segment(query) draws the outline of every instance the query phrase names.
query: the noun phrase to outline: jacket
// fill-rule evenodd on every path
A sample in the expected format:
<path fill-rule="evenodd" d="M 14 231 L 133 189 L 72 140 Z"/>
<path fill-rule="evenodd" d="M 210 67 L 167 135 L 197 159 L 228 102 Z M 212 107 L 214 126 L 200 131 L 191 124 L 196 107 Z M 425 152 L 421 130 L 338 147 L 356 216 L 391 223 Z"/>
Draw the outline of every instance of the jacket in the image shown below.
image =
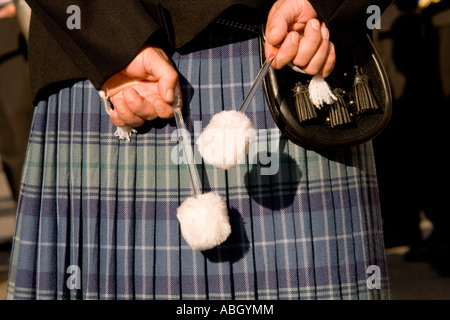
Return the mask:
<path fill-rule="evenodd" d="M 100 88 L 105 81 L 128 65 L 146 42 L 162 43 L 174 49 L 180 49 L 194 39 L 198 34 L 223 13 L 233 9 L 237 12 L 245 11 L 247 16 L 257 17 L 264 21 L 273 2 L 272 0 L 128 0 L 26 0 L 32 10 L 29 39 L 29 60 L 33 101 L 36 102 L 59 90 L 69 82 L 88 78 L 96 88 Z M 378 2 L 383 11 L 391 1 L 386 0 L 363 0 L 358 2 L 351 0 L 310 0 L 320 17 L 327 24 L 333 41 L 341 42 L 343 46 L 350 46 L 366 29 L 365 25 L 367 17 L 366 10 L 368 6 Z M 80 28 L 69 28 L 68 21 L 73 13 L 68 8 L 75 5 L 79 8 Z"/>

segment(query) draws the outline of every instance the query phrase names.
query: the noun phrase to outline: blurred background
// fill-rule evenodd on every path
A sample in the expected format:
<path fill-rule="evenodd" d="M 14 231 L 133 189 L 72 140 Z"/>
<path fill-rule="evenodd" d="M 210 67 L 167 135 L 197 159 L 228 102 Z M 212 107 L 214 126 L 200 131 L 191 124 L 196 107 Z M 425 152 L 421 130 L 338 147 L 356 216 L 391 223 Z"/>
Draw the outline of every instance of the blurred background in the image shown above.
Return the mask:
<path fill-rule="evenodd" d="M 447 129 L 450 110 L 450 0 L 396 0 L 381 17 L 381 30 L 374 30 L 374 41 L 385 66 L 391 84 L 393 96 L 393 115 L 387 128 L 373 141 L 375 152 L 388 265 L 393 299 L 450 299 L 450 211 L 445 202 L 450 190 L 448 183 L 449 179 L 448 160 L 446 153 L 449 134 Z"/>
<path fill-rule="evenodd" d="M 385 131 L 374 139 L 385 240 L 392 300 L 450 300 L 450 210 L 446 203 L 450 181 L 446 151 L 448 144 L 448 122 L 450 110 L 450 0 L 398 0 L 393 3 L 381 17 L 380 29 L 374 29 L 373 39 L 390 79 L 394 101 L 392 119 Z M 13 236 L 18 187 L 28 133 L 32 115 L 26 59 L 26 41 L 28 34 L 29 9 L 23 0 L 0 0 L 0 300 L 5 299 L 7 278 L 12 236 Z"/>

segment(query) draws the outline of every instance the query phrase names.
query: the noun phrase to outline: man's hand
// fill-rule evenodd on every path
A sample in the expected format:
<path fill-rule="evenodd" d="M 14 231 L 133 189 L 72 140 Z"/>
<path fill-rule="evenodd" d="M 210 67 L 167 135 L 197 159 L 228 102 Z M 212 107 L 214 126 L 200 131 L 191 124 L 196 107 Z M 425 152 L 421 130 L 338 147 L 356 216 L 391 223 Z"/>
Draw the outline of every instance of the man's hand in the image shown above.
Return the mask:
<path fill-rule="evenodd" d="M 114 125 L 121 127 L 128 125 L 135 127 L 142 126 L 146 120 L 152 120 L 156 118 L 169 118 L 173 116 L 173 112 L 171 104 L 174 100 L 175 87 L 179 86 L 178 75 L 171 62 L 165 53 L 161 48 L 153 46 L 145 46 L 129 65 L 124 70 L 107 80 L 101 89 L 109 95 L 114 108 L 110 116 Z"/>
<path fill-rule="evenodd" d="M 313 75 L 318 75 L 325 77 L 331 73 L 334 67 L 336 59 L 335 49 L 333 44 L 329 39 L 329 32 L 325 24 L 317 19 L 318 15 L 308 0 L 278 0 L 270 10 L 266 26 L 266 41 L 265 48 L 266 56 L 268 56 L 274 46 L 279 46 L 279 49 L 272 64 L 272 68 L 280 69 L 290 62 L 300 67 L 307 73 Z"/>

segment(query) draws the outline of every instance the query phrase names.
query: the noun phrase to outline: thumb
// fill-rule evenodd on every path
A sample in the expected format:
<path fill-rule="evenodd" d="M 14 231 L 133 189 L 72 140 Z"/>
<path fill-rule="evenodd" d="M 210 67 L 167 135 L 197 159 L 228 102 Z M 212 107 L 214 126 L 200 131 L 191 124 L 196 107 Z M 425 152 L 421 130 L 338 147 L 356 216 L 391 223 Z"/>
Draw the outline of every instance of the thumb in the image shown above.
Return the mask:
<path fill-rule="evenodd" d="M 177 72 L 173 66 L 170 60 L 167 56 L 162 50 L 163 49 L 155 48 L 149 58 L 144 60 L 146 65 L 147 73 L 147 80 L 152 81 L 157 81 L 158 87 L 158 92 L 163 101 L 169 104 L 173 103 L 175 89 L 178 84 L 179 77 Z"/>
<path fill-rule="evenodd" d="M 277 12 L 272 15 L 272 17 L 269 16 L 266 27 L 266 42 L 273 46 L 280 45 L 288 34 L 289 26 L 293 18 L 290 15 L 290 13 L 284 10 L 281 12 Z"/>
<path fill-rule="evenodd" d="M 317 17 L 317 13 L 308 0 L 286 0 L 284 1 L 277 1 L 272 7 L 268 16 L 266 28 L 266 41 L 273 46 L 278 45 L 282 42 L 290 31 L 295 31 L 301 34 L 309 20 Z"/>
<path fill-rule="evenodd" d="M 265 36 L 265 50 L 266 56 L 269 56 L 275 46 L 279 46 L 284 40 L 290 31 L 294 30 L 293 25 L 295 25 L 302 11 L 302 7 L 298 1 L 279 1 L 274 4 L 269 13 L 266 25 Z M 295 32 L 302 31 L 307 23 L 301 24 L 297 23 Z"/>
<path fill-rule="evenodd" d="M 173 103 L 175 94 L 175 89 L 178 84 L 179 77 L 177 72 L 170 61 L 165 59 L 161 59 L 160 63 L 154 63 L 154 75 L 158 80 L 158 89 L 160 96 L 165 102 L 169 104 Z"/>
<path fill-rule="evenodd" d="M 178 85 L 178 73 L 172 68 L 171 70 L 167 70 L 164 74 L 160 79 L 158 83 L 158 88 L 160 95 L 163 100 L 169 104 L 172 104 L 174 101 L 175 93 L 175 89 Z"/>

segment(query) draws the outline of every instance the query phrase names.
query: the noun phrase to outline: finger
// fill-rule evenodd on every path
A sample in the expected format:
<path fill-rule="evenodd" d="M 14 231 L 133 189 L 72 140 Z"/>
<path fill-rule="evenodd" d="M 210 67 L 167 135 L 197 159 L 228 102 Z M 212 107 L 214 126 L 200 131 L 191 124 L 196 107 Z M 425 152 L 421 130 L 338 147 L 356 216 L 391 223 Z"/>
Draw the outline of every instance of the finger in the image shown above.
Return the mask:
<path fill-rule="evenodd" d="M 322 77 L 324 77 L 324 78 L 330 75 L 333 70 L 335 66 L 336 60 L 336 56 L 334 44 L 331 42 L 330 42 L 328 50 L 328 56 L 321 73 Z"/>
<path fill-rule="evenodd" d="M 271 56 L 276 49 L 278 51 L 279 48 L 270 44 L 267 42 L 265 42 L 265 57 L 267 58 Z"/>
<path fill-rule="evenodd" d="M 172 104 L 168 104 L 164 101 L 159 99 L 155 103 L 155 110 L 157 113 L 158 117 L 165 119 L 170 118 L 174 116 Z"/>
<path fill-rule="evenodd" d="M 144 124 L 145 120 L 141 118 L 136 115 L 128 108 L 126 100 L 119 94 L 114 97 L 111 100 L 114 106 L 114 110 L 117 114 L 118 117 L 128 125 L 136 127 L 138 127 Z"/>
<path fill-rule="evenodd" d="M 291 31 L 288 35 L 280 47 L 278 51 L 272 64 L 272 67 L 276 69 L 280 69 L 290 62 L 296 57 L 299 47 L 300 39 L 300 35 L 295 31 Z"/>
<path fill-rule="evenodd" d="M 308 73 L 313 75 L 321 73 L 326 62 L 328 57 L 329 51 L 329 36 L 328 29 L 322 23 L 321 32 L 322 40 L 320 45 L 316 52 L 312 58 L 307 66 L 302 69 Z"/>
<path fill-rule="evenodd" d="M 142 119 L 148 120 L 152 120 L 158 117 L 157 113 L 155 109 L 153 100 L 151 96 L 143 98 L 134 88 L 125 88 L 122 92 L 123 97 L 125 100 L 128 108 L 133 114 Z"/>
<path fill-rule="evenodd" d="M 293 62 L 296 66 L 303 67 L 309 64 L 311 60 L 314 56 L 319 48 L 322 42 L 322 38 L 320 22 L 316 19 L 311 19 L 307 24 L 305 28 L 304 35 L 301 39 L 298 52 Z"/>
<path fill-rule="evenodd" d="M 118 127 L 122 127 L 127 125 L 119 116 L 116 110 L 115 109 L 111 112 L 110 116 L 111 120 L 114 125 Z"/>

